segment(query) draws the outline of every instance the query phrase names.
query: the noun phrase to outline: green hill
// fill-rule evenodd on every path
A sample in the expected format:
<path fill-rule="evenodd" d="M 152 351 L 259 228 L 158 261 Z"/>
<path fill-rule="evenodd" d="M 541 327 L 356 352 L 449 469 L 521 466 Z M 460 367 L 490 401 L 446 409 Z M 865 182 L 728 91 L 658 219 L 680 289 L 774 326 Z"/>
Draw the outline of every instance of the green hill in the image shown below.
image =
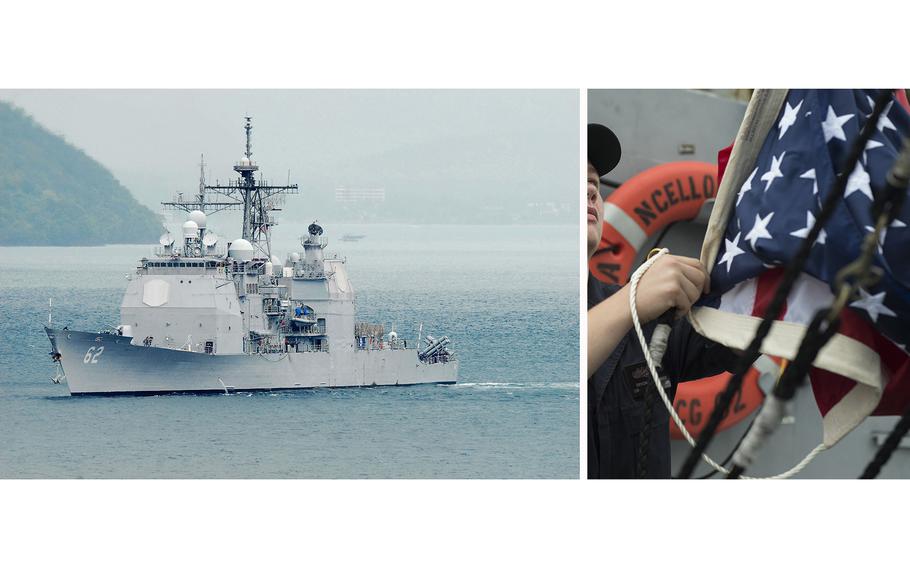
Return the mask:
<path fill-rule="evenodd" d="M 0 245 L 97 245 L 115 243 L 151 243 L 157 241 L 161 226 L 155 214 L 136 200 L 103 166 L 80 150 L 48 131 L 19 109 L 0 101 L 0 197 L 4 201 L 0 211 Z"/>

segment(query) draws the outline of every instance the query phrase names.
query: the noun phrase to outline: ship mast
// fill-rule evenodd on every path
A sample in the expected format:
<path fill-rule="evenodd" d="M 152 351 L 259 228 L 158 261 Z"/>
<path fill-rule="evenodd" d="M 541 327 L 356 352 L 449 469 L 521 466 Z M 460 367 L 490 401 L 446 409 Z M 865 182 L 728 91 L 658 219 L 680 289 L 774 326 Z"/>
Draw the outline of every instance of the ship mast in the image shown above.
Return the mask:
<path fill-rule="evenodd" d="M 241 176 L 225 185 L 206 185 L 204 177 L 204 160 L 200 166 L 200 187 L 198 198 L 190 202 L 178 198 L 173 201 L 161 203 L 167 209 L 179 209 L 188 212 L 197 209 L 209 214 L 228 209 L 241 209 L 243 214 L 242 237 L 258 248 L 270 258 L 271 254 L 270 237 L 271 227 L 277 224 L 273 212 L 281 210 L 284 195 L 299 193 L 297 184 L 271 185 L 261 179 L 256 180 L 255 175 L 259 168 L 252 160 L 252 149 L 251 134 L 252 130 L 251 117 L 246 115 L 244 127 L 246 138 L 244 157 L 232 169 Z M 220 201 L 205 201 L 206 193 L 219 195 Z"/>
<path fill-rule="evenodd" d="M 233 183 L 226 185 L 206 185 L 206 190 L 216 192 L 239 200 L 243 208 L 243 238 L 249 241 L 267 255 L 271 257 L 270 228 L 277 224 L 272 212 L 281 210 L 283 196 L 287 194 L 297 194 L 298 188 L 297 184 L 279 185 L 271 185 L 261 179 L 257 181 L 254 175 L 259 168 L 252 160 L 252 151 L 251 134 L 252 130 L 251 117 L 245 117 L 246 149 L 244 156 L 233 168 L 241 177 Z"/>
<path fill-rule="evenodd" d="M 252 128 L 250 116 L 245 117 L 246 123 L 244 127 L 246 135 L 246 149 L 243 160 L 232 168 L 242 176 L 240 181 L 244 204 L 243 213 L 243 230 L 242 237 L 252 242 L 256 240 L 252 235 L 253 230 L 252 227 L 254 219 L 254 210 L 256 198 L 260 197 L 257 190 L 254 174 L 258 170 L 258 166 L 253 163 L 251 158 L 252 154 L 251 147 L 251 134 Z"/>
<path fill-rule="evenodd" d="M 242 204 L 239 200 L 233 198 L 227 201 L 215 201 L 210 198 L 206 199 L 206 190 L 204 166 L 205 168 L 204 155 L 201 155 L 200 166 L 200 177 L 198 193 L 190 200 L 184 199 L 182 191 L 177 193 L 172 201 L 160 202 L 165 210 L 179 210 L 189 213 L 196 210 L 209 214 L 225 210 L 239 209 Z"/>
<path fill-rule="evenodd" d="M 201 206 L 199 210 L 204 212 L 205 196 L 205 173 L 204 169 L 205 165 L 204 158 L 204 154 L 201 154 L 200 159 L 200 180 L 199 185 L 198 200 Z"/>

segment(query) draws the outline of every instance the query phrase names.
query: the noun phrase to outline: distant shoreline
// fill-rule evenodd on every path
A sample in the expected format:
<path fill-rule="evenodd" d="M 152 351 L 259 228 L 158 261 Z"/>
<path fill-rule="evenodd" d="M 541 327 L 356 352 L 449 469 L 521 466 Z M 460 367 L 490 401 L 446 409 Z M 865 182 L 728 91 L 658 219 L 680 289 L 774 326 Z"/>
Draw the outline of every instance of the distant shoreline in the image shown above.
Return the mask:
<path fill-rule="evenodd" d="M 326 221 L 325 226 L 331 225 L 348 227 L 391 226 L 428 227 L 522 227 L 530 228 L 539 227 L 578 227 L 571 223 L 505 223 L 501 224 L 487 223 L 421 223 L 399 222 L 374 222 L 364 223 L 336 222 Z M 0 248 L 26 248 L 49 247 L 65 248 L 117 246 L 127 245 L 158 246 L 157 242 L 133 242 L 85 243 L 72 243 L 60 244 L 38 243 L 0 244 Z M 370 235 L 366 235 L 367 240 Z"/>

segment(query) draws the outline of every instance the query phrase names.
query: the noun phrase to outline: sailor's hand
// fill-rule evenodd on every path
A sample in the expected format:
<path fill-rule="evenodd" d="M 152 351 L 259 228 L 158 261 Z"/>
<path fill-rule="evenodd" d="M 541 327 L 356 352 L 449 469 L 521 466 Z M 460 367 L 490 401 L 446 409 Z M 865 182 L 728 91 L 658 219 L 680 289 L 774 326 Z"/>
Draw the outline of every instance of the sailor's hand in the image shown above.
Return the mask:
<path fill-rule="evenodd" d="M 684 315 L 703 293 L 709 293 L 710 277 L 702 264 L 698 259 L 672 255 L 665 255 L 658 260 L 642 277 L 638 284 L 636 301 L 639 317 L 642 323 L 653 320 L 668 310 L 675 309 L 677 317 Z"/>

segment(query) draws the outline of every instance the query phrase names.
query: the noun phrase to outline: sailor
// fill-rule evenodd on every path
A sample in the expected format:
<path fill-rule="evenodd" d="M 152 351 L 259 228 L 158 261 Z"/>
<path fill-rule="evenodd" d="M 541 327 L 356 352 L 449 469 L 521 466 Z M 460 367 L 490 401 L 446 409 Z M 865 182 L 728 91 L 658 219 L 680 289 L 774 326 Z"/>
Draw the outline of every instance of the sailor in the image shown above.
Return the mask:
<path fill-rule="evenodd" d="M 646 396 L 651 403 L 650 421 L 645 407 L 646 389 L 654 386 L 638 340 L 632 328 L 628 286 L 607 285 L 588 274 L 588 341 L 587 357 L 588 381 L 588 478 L 670 478 L 669 414 L 658 395 Z M 736 353 L 697 334 L 683 316 L 709 287 L 709 277 L 700 260 L 665 254 L 643 275 L 637 290 L 637 304 L 646 339 L 650 340 L 657 318 L 669 310 L 676 316 L 661 367 L 671 382 L 667 395 L 673 400 L 678 382 L 710 376 L 732 368 L 736 359 Z M 604 204 L 600 191 L 600 180 L 619 163 L 621 152 L 619 140 L 608 127 L 597 124 L 588 124 L 587 206 L 587 228 L 588 260 L 594 254 L 601 239 L 604 219 Z M 642 460 L 641 443 L 647 439 L 647 458 Z"/>

